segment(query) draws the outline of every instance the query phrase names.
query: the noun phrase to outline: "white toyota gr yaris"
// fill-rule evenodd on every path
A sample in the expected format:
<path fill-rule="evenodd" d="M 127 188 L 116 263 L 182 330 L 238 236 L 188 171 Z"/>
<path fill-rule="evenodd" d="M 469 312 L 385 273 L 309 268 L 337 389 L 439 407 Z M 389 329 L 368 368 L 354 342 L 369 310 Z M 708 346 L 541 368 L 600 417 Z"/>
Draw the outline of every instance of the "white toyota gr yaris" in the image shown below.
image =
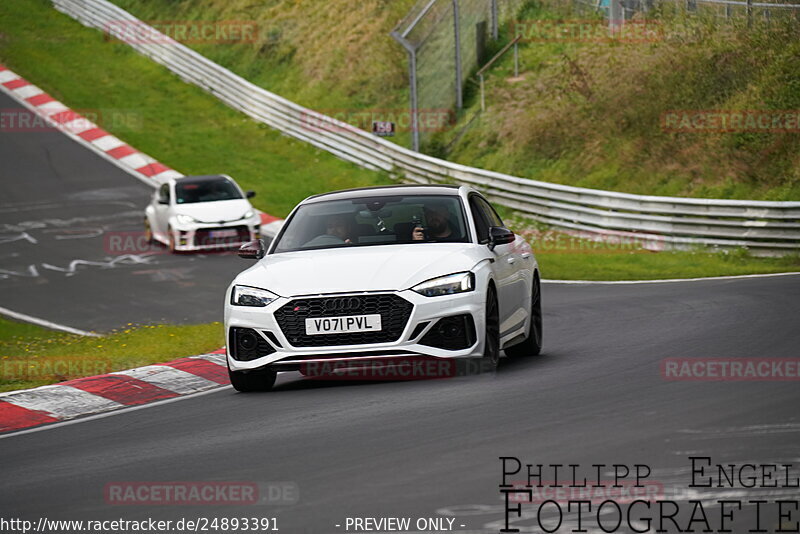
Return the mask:
<path fill-rule="evenodd" d="M 248 200 L 256 194 L 251 191 L 245 192 L 227 175 L 208 175 L 204 176 L 188 176 L 167 180 L 156 190 L 145 211 L 145 236 L 150 241 L 157 241 L 169 247 L 170 251 L 175 252 L 222 249 L 240 245 L 260 237 L 260 216 Z"/>
<path fill-rule="evenodd" d="M 327 369 L 335 374 L 377 364 L 390 366 L 397 361 L 479 361 L 482 368 L 495 369 L 502 348 L 511 356 L 539 354 L 542 336 L 539 268 L 528 243 L 508 229 L 483 195 L 467 187 L 447 186 L 389 186 L 341 191 L 310 197 L 296 207 L 267 251 L 261 239 L 244 245 L 238 255 L 260 261 L 237 276 L 226 292 L 225 317 L 228 368 L 232 385 L 239 391 L 267 390 L 274 384 L 277 372 Z"/>

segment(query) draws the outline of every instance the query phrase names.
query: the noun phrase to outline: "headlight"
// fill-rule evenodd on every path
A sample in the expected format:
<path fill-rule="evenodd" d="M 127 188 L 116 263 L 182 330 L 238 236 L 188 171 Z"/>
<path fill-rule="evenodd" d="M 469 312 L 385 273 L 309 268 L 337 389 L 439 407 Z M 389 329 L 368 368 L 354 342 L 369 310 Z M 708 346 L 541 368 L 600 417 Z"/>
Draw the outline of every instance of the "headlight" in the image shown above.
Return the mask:
<path fill-rule="evenodd" d="M 195 223 L 198 222 L 193 217 L 183 214 L 179 214 L 176 216 L 176 220 L 179 224 L 184 225 Z"/>
<path fill-rule="evenodd" d="M 231 295 L 231 304 L 241 306 L 264 307 L 273 301 L 278 298 L 278 296 L 266 290 L 252 287 L 236 285 L 233 289 Z"/>
<path fill-rule="evenodd" d="M 243 219 L 248 219 L 254 216 L 255 212 L 253 210 L 249 210 L 240 218 Z"/>
<path fill-rule="evenodd" d="M 462 272 L 432 279 L 422 283 L 412 288 L 415 292 L 428 297 L 447 295 L 471 291 L 474 289 L 474 274 L 471 272 Z"/>

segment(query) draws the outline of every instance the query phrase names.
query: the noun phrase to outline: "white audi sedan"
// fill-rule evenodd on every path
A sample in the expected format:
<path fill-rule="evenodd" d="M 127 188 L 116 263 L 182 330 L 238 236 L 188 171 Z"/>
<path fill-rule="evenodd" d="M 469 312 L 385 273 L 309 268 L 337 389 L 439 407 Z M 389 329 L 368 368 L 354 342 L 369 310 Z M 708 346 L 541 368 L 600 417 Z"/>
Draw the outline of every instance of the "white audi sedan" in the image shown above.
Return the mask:
<path fill-rule="evenodd" d="M 538 355 L 542 337 L 539 269 L 526 240 L 506 228 L 497 213 L 480 193 L 467 187 L 434 185 L 426 186 L 389 186 L 348 190 L 309 197 L 295 208 L 267 250 L 260 239 L 242 246 L 238 255 L 259 261 L 237 276 L 226 292 L 225 323 L 228 368 L 232 385 L 240 392 L 271 389 L 279 371 L 299 371 L 307 375 L 334 374 L 348 377 L 355 370 L 369 366 L 425 361 L 449 362 L 480 362 L 479 368 L 495 369 L 502 349 L 509 355 Z"/>
<path fill-rule="evenodd" d="M 247 200 L 255 195 L 251 190 L 245 193 L 231 177 L 224 175 L 190 176 L 167 180 L 157 189 L 145 211 L 145 233 L 148 241 L 157 241 L 167 246 L 172 252 L 211 250 L 238 246 L 260 237 L 260 216 Z"/>

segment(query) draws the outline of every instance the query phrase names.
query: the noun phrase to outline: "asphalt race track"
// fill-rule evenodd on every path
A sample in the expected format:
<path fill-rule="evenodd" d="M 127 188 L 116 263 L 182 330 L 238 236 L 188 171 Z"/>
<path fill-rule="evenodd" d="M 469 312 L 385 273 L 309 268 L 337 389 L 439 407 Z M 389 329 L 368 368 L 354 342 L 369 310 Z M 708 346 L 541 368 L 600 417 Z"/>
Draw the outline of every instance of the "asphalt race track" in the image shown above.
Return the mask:
<path fill-rule="evenodd" d="M 171 255 L 162 247 L 141 245 L 143 213 L 153 189 L 58 131 L 0 132 L 0 179 L 3 185 L 0 206 L 0 307 L 83 330 L 106 331 L 130 323 L 204 323 L 222 319 L 221 295 L 232 278 L 245 267 L 244 261 L 230 253 L 203 255 Z M 0 92 L 0 109 L 20 108 L 14 100 Z"/>
<path fill-rule="evenodd" d="M 428 381 L 335 382 L 304 380 L 297 374 L 281 375 L 275 391 L 262 394 L 237 394 L 230 388 L 174 402 L 26 434 L 0 437 L 0 455 L 3 479 L 15 483 L 0 485 L 3 516 L 30 519 L 168 519 L 208 517 L 276 517 L 281 533 L 344 532 L 345 516 L 384 516 L 439 517 L 454 513 L 456 531 L 498 532 L 502 515 L 499 456 L 518 456 L 523 462 L 548 464 L 647 463 L 667 494 L 687 486 L 688 455 L 711 456 L 714 463 L 798 463 L 799 394 L 796 381 L 693 382 L 664 380 L 659 365 L 664 358 L 797 358 L 799 343 L 800 276 L 782 277 L 635 285 L 543 286 L 545 350 L 539 357 L 502 361 L 497 374 Z M 295 504 L 238 506 L 110 505 L 104 499 L 105 485 L 133 481 L 240 481 L 289 483 L 299 490 Z M 772 490 L 769 498 L 797 498 L 797 488 Z"/>

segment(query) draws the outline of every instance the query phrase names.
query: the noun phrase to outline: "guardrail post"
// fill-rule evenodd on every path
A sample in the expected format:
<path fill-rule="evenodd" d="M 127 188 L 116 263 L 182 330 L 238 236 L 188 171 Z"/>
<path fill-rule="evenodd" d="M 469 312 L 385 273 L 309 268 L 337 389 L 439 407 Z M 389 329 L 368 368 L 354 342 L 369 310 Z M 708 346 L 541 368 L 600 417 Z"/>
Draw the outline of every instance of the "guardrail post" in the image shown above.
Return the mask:
<path fill-rule="evenodd" d="M 746 22 L 747 28 L 751 28 L 752 26 L 752 0 L 747 0 L 746 5 L 746 16 L 747 20 Z"/>

